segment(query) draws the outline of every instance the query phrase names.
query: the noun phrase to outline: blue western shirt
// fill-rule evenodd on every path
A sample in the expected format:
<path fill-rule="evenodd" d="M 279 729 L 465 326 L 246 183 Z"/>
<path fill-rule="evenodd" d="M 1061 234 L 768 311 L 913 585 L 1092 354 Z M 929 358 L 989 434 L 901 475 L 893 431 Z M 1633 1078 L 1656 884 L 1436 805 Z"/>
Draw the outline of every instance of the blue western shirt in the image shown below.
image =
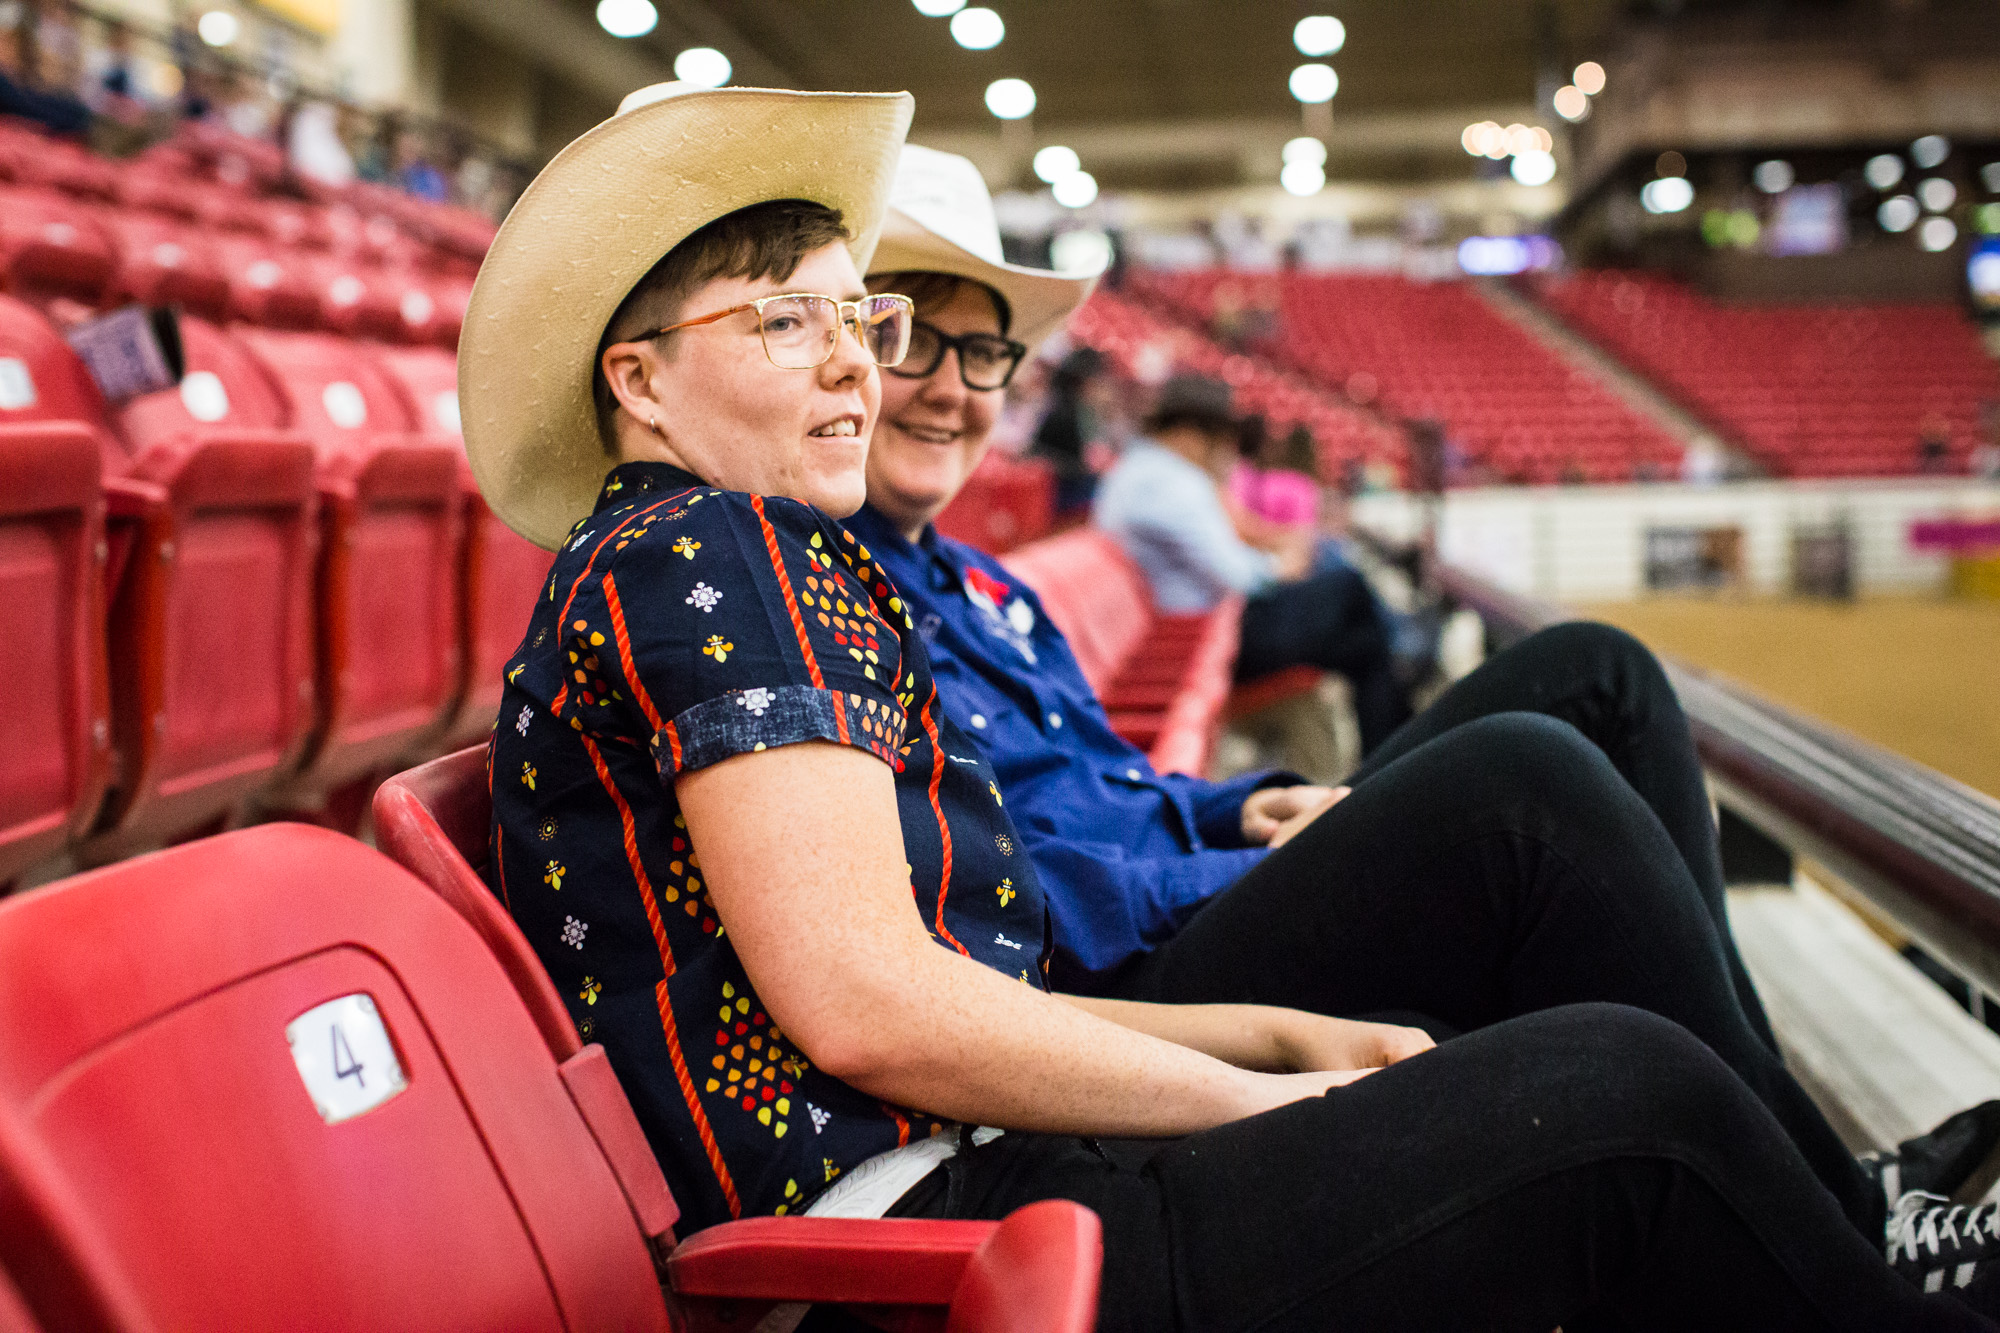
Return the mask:
<path fill-rule="evenodd" d="M 817 739 L 864 748 L 892 767 L 915 905 L 936 942 L 1036 987 L 1044 987 L 1047 917 L 1035 875 L 1003 808 L 995 773 L 943 711 L 906 607 L 867 547 L 820 511 L 789 500 L 721 491 L 663 463 L 626 463 L 610 473 L 594 513 L 571 530 L 512 662 L 491 752 L 494 885 L 569 1005 L 582 1036 L 604 1044 L 691 1230 L 742 1215 L 796 1212 L 853 1165 L 940 1127 L 920 1109 L 889 1106 L 826 1075 L 768 1018 L 710 901 L 699 857 L 676 800 L 675 777 L 747 751 Z M 772 799 L 810 806 L 814 792 L 772 792 Z"/>
<path fill-rule="evenodd" d="M 1155 771 L 1144 754 L 1116 734 L 1063 635 L 1047 617 L 1037 596 L 993 557 L 929 529 L 913 544 L 872 508 L 865 507 L 846 524 L 865 542 L 910 602 L 948 713 L 977 738 L 996 771 L 1014 823 L 1037 870 L 1054 924 L 1053 980 L 1060 987 L 1077 987 L 1171 937 L 1204 902 L 1256 865 L 1266 850 L 1243 845 L 1240 823 L 1242 800 L 1261 786 L 1304 781 L 1295 776 L 1256 772 L 1221 784 Z"/>

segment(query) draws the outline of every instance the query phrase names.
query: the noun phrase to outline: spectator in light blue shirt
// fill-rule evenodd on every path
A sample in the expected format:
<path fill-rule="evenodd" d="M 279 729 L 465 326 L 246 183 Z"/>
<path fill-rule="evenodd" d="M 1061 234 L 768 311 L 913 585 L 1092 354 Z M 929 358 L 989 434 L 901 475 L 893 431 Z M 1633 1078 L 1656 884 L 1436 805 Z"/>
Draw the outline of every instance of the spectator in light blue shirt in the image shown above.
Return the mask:
<path fill-rule="evenodd" d="M 1239 433 L 1228 385 L 1201 375 L 1178 375 L 1166 384 L 1148 423 L 1149 437 L 1136 441 L 1102 480 L 1094 511 L 1094 523 L 1114 535 L 1147 575 L 1158 610 L 1172 615 L 1207 612 L 1232 591 L 1247 595 L 1236 668 L 1238 680 L 1251 680 L 1291 666 L 1310 665 L 1339 673 L 1349 680 L 1365 755 L 1412 715 L 1395 671 L 1391 634 L 1363 577 L 1345 565 L 1313 571 L 1313 542 L 1303 533 L 1274 556 L 1241 540 L 1224 506 L 1214 470 L 1234 461 Z"/>

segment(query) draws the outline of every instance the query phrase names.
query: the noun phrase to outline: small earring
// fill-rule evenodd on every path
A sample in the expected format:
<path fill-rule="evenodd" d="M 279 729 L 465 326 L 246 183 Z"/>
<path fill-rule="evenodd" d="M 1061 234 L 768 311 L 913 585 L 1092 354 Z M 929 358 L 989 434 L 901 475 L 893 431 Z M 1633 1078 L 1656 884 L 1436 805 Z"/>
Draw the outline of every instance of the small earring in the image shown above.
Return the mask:
<path fill-rule="evenodd" d="M 658 424 L 656 414 L 649 417 L 649 427 L 654 434 L 663 438 Z"/>

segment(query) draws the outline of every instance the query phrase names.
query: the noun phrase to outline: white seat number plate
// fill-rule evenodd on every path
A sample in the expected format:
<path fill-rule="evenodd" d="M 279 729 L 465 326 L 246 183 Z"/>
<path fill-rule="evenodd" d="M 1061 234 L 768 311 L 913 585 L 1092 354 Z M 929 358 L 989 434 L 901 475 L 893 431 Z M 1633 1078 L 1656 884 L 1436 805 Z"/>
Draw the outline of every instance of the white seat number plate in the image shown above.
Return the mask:
<path fill-rule="evenodd" d="M 368 1112 L 403 1091 L 409 1084 L 373 1001 L 366 993 L 355 993 L 318 1005 L 289 1023 L 285 1032 L 298 1072 L 321 1117 L 331 1125 Z"/>

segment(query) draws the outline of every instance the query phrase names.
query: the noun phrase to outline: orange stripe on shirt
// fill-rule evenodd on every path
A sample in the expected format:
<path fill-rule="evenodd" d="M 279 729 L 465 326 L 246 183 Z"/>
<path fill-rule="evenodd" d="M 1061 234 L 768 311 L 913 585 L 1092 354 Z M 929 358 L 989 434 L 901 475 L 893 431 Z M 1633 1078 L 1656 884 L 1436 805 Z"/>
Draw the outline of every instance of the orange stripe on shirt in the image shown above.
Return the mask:
<path fill-rule="evenodd" d="M 622 670 L 649 725 L 656 734 L 663 728 L 664 724 L 641 680 L 632 652 L 626 623 L 613 575 L 607 572 L 603 584 Z"/>
<path fill-rule="evenodd" d="M 689 488 L 672 496 L 666 497 L 642 510 L 636 510 L 615 526 L 594 547 L 583 569 L 572 582 L 557 621 L 558 637 L 559 642 L 571 608 L 581 584 L 592 572 L 596 558 L 613 539 L 638 519 L 691 494 L 695 488 Z M 549 706 L 552 713 L 559 716 L 567 696 L 569 685 L 566 679 Z"/>
<path fill-rule="evenodd" d="M 935 921 L 939 935 L 963 955 L 970 957 L 969 952 L 951 933 L 945 923 L 945 906 L 950 884 L 953 860 L 952 839 L 950 828 L 941 808 L 940 793 L 946 758 L 931 710 L 937 696 L 934 688 L 931 699 L 921 711 L 920 716 L 925 730 L 933 746 L 934 760 L 929 789 L 929 800 L 938 825 L 942 850 L 942 865 Z"/>
<path fill-rule="evenodd" d="M 758 517 L 768 554 L 813 685 L 817 688 L 825 689 L 824 681 L 808 638 L 806 628 L 797 605 L 793 589 L 786 573 L 774 529 L 765 515 L 763 497 L 752 495 L 749 500 Z"/>
<path fill-rule="evenodd" d="M 638 852 L 635 822 L 630 809 L 604 761 L 597 745 L 587 736 L 580 737 L 600 781 L 613 802 L 621 821 L 624 847 L 664 969 L 664 976 L 656 985 L 656 1002 L 674 1073 L 704 1149 L 723 1192 L 733 1219 L 741 1215 L 740 1200 L 708 1119 L 702 1107 L 678 1037 L 667 981 L 676 971 L 671 946 L 664 929 L 655 894 Z"/>

